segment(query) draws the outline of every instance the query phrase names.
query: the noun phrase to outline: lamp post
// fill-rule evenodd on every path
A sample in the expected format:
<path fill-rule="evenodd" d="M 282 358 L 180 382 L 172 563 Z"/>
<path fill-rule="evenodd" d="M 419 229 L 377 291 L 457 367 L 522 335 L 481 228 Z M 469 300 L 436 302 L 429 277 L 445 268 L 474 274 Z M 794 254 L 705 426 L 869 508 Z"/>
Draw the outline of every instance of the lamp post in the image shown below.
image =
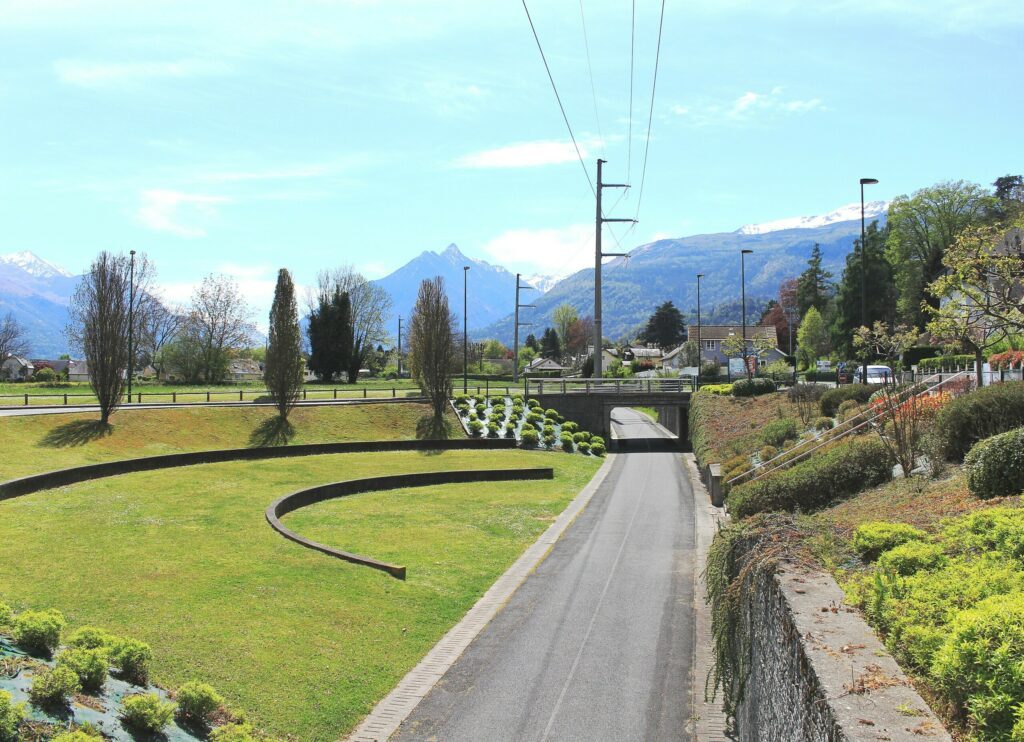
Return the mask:
<path fill-rule="evenodd" d="M 745 256 L 754 252 L 750 249 L 741 249 L 741 292 L 742 314 L 742 346 L 743 350 L 742 355 L 746 373 L 748 379 L 752 378 L 748 362 L 747 349 L 746 314 L 745 291 Z"/>
<path fill-rule="evenodd" d="M 130 280 L 129 303 L 128 321 L 129 325 L 128 330 L 128 367 L 127 379 L 128 403 L 131 404 L 132 394 L 132 383 L 134 360 L 133 335 L 134 325 L 134 267 L 136 251 L 131 249 L 130 254 Z"/>
<path fill-rule="evenodd" d="M 402 371 L 402 318 L 398 317 L 398 330 L 397 353 L 397 375 L 399 379 L 401 379 Z"/>
<path fill-rule="evenodd" d="M 700 375 L 702 363 L 703 350 L 702 341 L 701 302 L 701 280 L 705 275 L 700 273 L 696 275 L 697 289 L 697 336 L 698 354 L 697 375 L 695 384 L 695 388 L 699 388 Z"/>
<path fill-rule="evenodd" d="M 873 185 L 878 183 L 878 179 L 870 178 L 860 178 L 861 214 L 861 302 L 862 326 L 867 326 L 866 291 L 867 260 L 864 189 L 865 185 Z M 867 356 L 865 353 L 862 369 L 862 383 L 867 384 Z"/>
<path fill-rule="evenodd" d="M 467 328 L 468 292 L 468 272 L 471 266 L 464 266 L 464 310 L 463 314 L 464 334 L 464 340 L 463 347 L 464 351 L 463 382 L 463 394 L 468 394 L 468 332 Z"/>

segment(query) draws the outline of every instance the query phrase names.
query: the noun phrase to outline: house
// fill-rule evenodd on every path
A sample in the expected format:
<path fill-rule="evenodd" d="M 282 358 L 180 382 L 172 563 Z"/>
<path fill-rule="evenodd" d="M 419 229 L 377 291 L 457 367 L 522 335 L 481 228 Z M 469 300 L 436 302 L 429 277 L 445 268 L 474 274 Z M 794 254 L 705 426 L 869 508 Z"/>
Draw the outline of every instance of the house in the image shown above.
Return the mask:
<path fill-rule="evenodd" d="M 623 356 L 623 363 L 635 362 L 641 365 L 646 365 L 650 364 L 653 368 L 660 368 L 662 365 L 663 353 L 661 349 L 656 347 L 645 346 L 643 347 L 630 347 L 625 350 Z"/>
<path fill-rule="evenodd" d="M 536 358 L 527 365 L 523 372 L 524 376 L 560 376 L 567 369 L 552 359 L 543 358 Z"/>
<path fill-rule="evenodd" d="M 720 366 L 728 364 L 728 357 L 722 349 L 723 343 L 729 336 L 741 337 L 743 333 L 743 325 L 702 325 L 699 332 L 702 362 L 717 362 Z M 761 326 L 747 325 L 746 330 L 747 355 L 757 355 L 759 364 L 763 366 L 786 357 L 786 354 L 777 347 L 778 340 L 775 326 Z M 689 337 L 695 340 L 698 338 L 698 327 L 692 324 L 689 328 Z M 770 348 L 758 351 L 758 347 L 770 343 Z"/>
<path fill-rule="evenodd" d="M 0 365 L 0 378 L 5 380 L 22 381 L 28 380 L 34 374 L 35 368 L 31 361 L 22 357 L 15 355 L 9 355 Z"/>
<path fill-rule="evenodd" d="M 229 361 L 228 368 L 227 379 L 238 382 L 254 382 L 263 380 L 263 370 L 258 362 L 252 359 L 245 359 L 242 358 Z"/>
<path fill-rule="evenodd" d="M 682 344 L 665 354 L 662 358 L 662 368 L 667 369 L 680 370 L 687 367 L 685 363 L 685 355 L 682 351 L 685 344 Z"/>
<path fill-rule="evenodd" d="M 69 362 L 68 371 L 68 381 L 89 382 L 90 378 L 88 366 L 86 360 L 78 361 L 73 360 Z"/>
<path fill-rule="evenodd" d="M 602 368 L 607 369 L 614 363 L 621 362 L 618 350 L 615 348 L 602 348 Z M 585 357 L 593 356 L 594 345 L 588 345 Z"/>
<path fill-rule="evenodd" d="M 48 367 L 52 369 L 59 376 L 64 378 L 67 374 L 71 361 L 67 359 L 58 359 L 54 360 L 46 359 L 31 359 L 31 363 L 35 366 L 37 370 Z"/>

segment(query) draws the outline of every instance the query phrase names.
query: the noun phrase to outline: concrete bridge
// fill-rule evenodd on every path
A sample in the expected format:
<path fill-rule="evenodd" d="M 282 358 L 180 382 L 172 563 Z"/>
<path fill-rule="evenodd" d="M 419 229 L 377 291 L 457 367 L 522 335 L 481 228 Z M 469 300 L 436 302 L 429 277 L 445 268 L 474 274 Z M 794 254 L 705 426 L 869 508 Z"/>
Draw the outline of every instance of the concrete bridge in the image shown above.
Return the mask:
<path fill-rule="evenodd" d="M 694 390 L 694 380 L 690 377 L 675 378 L 632 379 L 535 379 L 526 381 L 524 397 L 537 399 L 544 408 L 553 408 L 566 418 L 579 423 L 581 428 L 609 439 L 611 428 L 612 409 L 642 406 L 658 410 L 658 422 L 677 436 L 680 442 L 688 441 L 688 416 L 690 397 Z"/>

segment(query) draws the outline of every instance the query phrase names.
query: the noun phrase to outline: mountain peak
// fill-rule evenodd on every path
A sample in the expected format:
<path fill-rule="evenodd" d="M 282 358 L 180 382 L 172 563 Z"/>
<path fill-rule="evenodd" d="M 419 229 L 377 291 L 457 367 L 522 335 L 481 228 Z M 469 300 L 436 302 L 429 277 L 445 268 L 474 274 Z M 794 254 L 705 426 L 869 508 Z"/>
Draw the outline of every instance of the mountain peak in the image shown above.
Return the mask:
<path fill-rule="evenodd" d="M 464 255 L 455 243 L 451 243 L 440 255 L 453 260 L 458 259 L 465 259 Z"/>
<path fill-rule="evenodd" d="M 841 207 L 831 212 L 816 216 L 807 216 L 786 218 L 758 224 L 749 224 L 737 229 L 736 233 L 746 235 L 755 235 L 790 229 L 808 229 L 821 227 L 840 222 L 859 220 L 861 215 L 859 201 Z M 887 213 L 889 202 L 885 201 L 873 201 L 865 203 L 865 218 L 874 219 Z"/>
<path fill-rule="evenodd" d="M 33 276 L 42 278 L 63 277 L 72 277 L 71 273 L 63 268 L 40 258 L 30 251 L 21 251 L 0 256 L 0 263 L 12 265 L 17 267 Z"/>

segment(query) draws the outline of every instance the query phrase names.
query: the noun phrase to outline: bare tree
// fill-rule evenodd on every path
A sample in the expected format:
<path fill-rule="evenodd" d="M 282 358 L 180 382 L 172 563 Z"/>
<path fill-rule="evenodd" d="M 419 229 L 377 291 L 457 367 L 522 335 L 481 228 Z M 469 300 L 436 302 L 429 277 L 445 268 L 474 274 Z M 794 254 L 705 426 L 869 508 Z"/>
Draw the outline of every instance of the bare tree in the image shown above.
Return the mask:
<path fill-rule="evenodd" d="M 24 355 L 27 351 L 27 344 L 24 330 L 22 326 L 9 311 L 0 322 L 0 362 L 12 355 Z"/>
<path fill-rule="evenodd" d="M 72 299 L 70 310 L 71 322 L 67 335 L 82 352 L 88 365 L 90 383 L 99 404 L 102 424 L 108 424 L 110 415 L 119 407 L 122 401 L 129 358 L 128 351 L 129 312 L 131 284 L 130 279 L 130 258 L 125 255 L 114 255 L 104 251 L 98 256 L 80 282 Z M 135 296 L 146 295 L 152 281 L 153 269 L 144 254 L 136 258 L 134 276 Z"/>
<path fill-rule="evenodd" d="M 389 338 L 385 323 L 392 306 L 391 298 L 384 289 L 369 281 L 352 266 L 346 265 L 330 271 L 321 271 L 318 275 L 318 291 L 316 296 L 333 295 L 336 290 L 347 294 L 350 302 L 352 329 L 352 347 L 347 371 L 349 383 L 355 383 L 360 369 L 366 365 L 367 358 L 379 344 L 386 342 Z"/>
<path fill-rule="evenodd" d="M 176 308 L 171 308 L 162 302 L 158 296 L 148 294 L 139 301 L 136 311 L 136 345 L 137 349 L 135 368 L 142 368 L 149 363 L 159 368 L 161 364 L 162 350 L 175 339 L 184 321 L 184 312 Z"/>
<path fill-rule="evenodd" d="M 452 370 L 456 362 L 455 325 L 456 319 L 449 306 L 443 278 L 439 276 L 432 279 L 422 280 L 410 325 L 409 340 L 410 363 L 412 374 L 430 400 L 435 422 L 443 419 L 448 401 L 452 395 Z"/>
<path fill-rule="evenodd" d="M 285 420 L 297 401 L 303 384 L 303 359 L 301 353 L 301 334 L 298 322 L 298 313 L 294 286 L 290 273 L 285 269 L 280 269 L 269 319 L 269 335 L 266 358 L 265 375 L 266 385 L 277 408 L 281 419 Z"/>
<path fill-rule="evenodd" d="M 255 330 L 250 320 L 251 312 L 236 283 L 227 276 L 210 274 L 195 290 L 182 335 L 199 349 L 199 373 L 207 383 L 220 383 L 226 375 L 230 352 L 245 346 L 250 342 Z"/>

